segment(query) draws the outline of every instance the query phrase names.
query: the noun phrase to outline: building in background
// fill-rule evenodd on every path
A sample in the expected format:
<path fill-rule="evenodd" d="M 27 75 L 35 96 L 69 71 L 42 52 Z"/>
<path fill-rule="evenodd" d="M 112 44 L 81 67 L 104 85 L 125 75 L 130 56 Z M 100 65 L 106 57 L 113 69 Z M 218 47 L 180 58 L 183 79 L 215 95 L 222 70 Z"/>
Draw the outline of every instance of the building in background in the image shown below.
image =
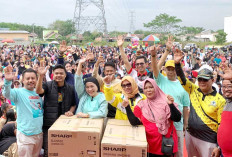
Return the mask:
<path fill-rule="evenodd" d="M 227 42 L 232 42 L 232 16 L 228 17 L 224 17 L 224 31 L 227 35 L 227 37 L 226 38 Z"/>
<path fill-rule="evenodd" d="M 0 41 L 4 40 L 5 39 L 11 39 L 15 41 L 15 42 L 20 41 L 29 41 L 29 32 L 25 31 L 21 31 L 5 30 L 0 30 Z"/>

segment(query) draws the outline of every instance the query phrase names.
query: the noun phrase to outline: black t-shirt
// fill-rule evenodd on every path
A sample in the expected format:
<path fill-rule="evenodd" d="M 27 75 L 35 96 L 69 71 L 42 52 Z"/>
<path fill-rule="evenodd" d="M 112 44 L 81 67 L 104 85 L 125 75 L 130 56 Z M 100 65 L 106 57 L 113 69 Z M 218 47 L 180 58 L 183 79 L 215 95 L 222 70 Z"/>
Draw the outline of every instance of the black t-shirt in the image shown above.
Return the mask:
<path fill-rule="evenodd" d="M 3 154 L 11 145 L 12 144 L 16 142 L 16 137 L 14 133 L 15 129 L 16 129 L 15 124 L 16 123 L 9 123 L 5 124 L 0 133 L 0 154 Z"/>

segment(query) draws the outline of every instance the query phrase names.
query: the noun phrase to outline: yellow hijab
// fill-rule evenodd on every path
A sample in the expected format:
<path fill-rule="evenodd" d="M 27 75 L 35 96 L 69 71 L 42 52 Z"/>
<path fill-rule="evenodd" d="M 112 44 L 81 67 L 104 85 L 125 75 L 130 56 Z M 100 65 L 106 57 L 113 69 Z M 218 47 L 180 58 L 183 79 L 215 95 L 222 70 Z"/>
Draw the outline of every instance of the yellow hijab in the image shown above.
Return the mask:
<path fill-rule="evenodd" d="M 132 86 L 132 93 L 128 94 L 126 93 L 122 87 L 121 85 L 121 90 L 124 95 L 129 98 L 133 98 L 137 93 L 139 93 L 138 87 L 134 79 L 130 76 L 124 76 L 121 82 L 121 83 L 126 80 L 130 82 Z"/>

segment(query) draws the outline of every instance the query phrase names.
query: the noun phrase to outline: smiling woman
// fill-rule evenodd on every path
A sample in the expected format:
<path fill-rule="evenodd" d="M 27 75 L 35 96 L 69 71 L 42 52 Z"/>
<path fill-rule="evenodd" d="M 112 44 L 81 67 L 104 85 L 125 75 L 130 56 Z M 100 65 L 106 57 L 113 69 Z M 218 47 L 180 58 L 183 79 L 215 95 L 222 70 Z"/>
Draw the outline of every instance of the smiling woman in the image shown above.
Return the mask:
<path fill-rule="evenodd" d="M 112 80 L 112 76 L 106 76 L 104 79 L 105 86 L 104 87 L 104 91 L 106 96 L 106 100 L 114 107 L 116 107 L 116 114 L 115 119 L 128 120 L 126 109 L 126 108 L 128 105 L 131 109 L 133 111 L 138 102 L 145 99 L 146 98 L 144 94 L 139 93 L 138 87 L 134 79 L 130 76 L 126 76 L 122 79 L 121 86 L 122 90 L 122 94 L 116 94 L 113 92 L 113 88 L 111 85 Z"/>
<path fill-rule="evenodd" d="M 79 62 L 77 70 L 75 77 L 75 89 L 78 95 L 79 100 L 80 99 L 77 111 L 76 112 L 77 117 L 82 118 L 89 118 L 87 117 L 94 118 L 101 118 L 106 117 L 106 116 L 108 112 L 107 107 L 108 105 L 106 101 L 104 93 L 100 92 L 100 87 L 98 82 L 96 78 L 91 77 L 87 78 L 84 82 L 83 77 L 83 75 L 81 71 L 82 67 L 86 60 L 85 59 L 81 59 Z"/>

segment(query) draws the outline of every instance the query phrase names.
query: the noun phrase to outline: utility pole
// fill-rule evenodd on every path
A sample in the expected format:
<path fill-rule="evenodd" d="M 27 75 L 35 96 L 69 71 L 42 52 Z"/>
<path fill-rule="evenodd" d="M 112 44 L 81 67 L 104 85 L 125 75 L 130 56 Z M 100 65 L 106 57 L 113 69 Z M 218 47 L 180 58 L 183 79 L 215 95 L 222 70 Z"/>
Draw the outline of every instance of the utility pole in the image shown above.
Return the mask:
<path fill-rule="evenodd" d="M 105 15 L 104 5 L 103 0 L 76 0 L 76 2 L 74 14 L 74 19 L 73 19 L 75 30 L 76 28 L 76 34 L 80 34 L 88 30 L 89 26 L 92 25 L 100 32 L 102 32 L 106 34 L 108 33 L 107 30 L 107 25 Z M 84 15 L 84 10 L 91 4 L 98 8 L 100 12 L 96 12 L 94 16 L 88 16 Z"/>
<path fill-rule="evenodd" d="M 35 36 L 34 29 L 35 23 L 32 24 L 33 28 L 33 44 L 34 42 L 34 34 Z"/>
<path fill-rule="evenodd" d="M 114 26 L 115 36 L 116 38 L 116 34 L 117 26 Z"/>
<path fill-rule="evenodd" d="M 135 12 L 134 11 L 130 11 L 130 17 L 129 15 L 130 23 L 130 30 L 129 31 L 132 35 L 134 33 L 135 27 L 134 23 L 135 21 L 135 14 L 134 16 Z"/>

